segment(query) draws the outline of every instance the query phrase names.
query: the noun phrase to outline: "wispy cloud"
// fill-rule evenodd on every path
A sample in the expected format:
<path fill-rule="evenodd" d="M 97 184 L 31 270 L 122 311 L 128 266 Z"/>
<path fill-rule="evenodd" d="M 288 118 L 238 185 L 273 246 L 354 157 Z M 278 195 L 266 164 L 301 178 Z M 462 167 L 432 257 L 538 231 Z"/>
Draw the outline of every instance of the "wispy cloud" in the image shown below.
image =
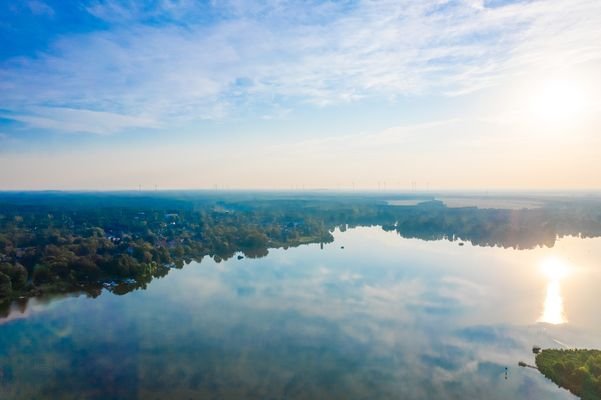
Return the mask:
<path fill-rule="evenodd" d="M 47 4 L 42 1 L 38 0 L 31 0 L 26 2 L 27 7 L 33 14 L 40 15 L 44 15 L 50 17 L 54 16 L 55 12 L 54 9 Z"/>
<path fill-rule="evenodd" d="M 207 11 L 206 7 L 202 6 L 198 2 L 191 0 L 159 0 L 142 2 L 133 0 L 93 0 L 88 2 L 84 8 L 90 14 L 107 22 L 116 23 L 125 23 L 138 22 L 154 18 L 179 20 L 192 17 L 197 17 L 197 13 L 201 11 Z"/>
<path fill-rule="evenodd" d="M 65 132 L 70 133 L 82 133 L 109 134 L 117 132 L 124 129 L 140 127 L 153 128 L 158 126 L 157 122 L 149 117 L 131 116 L 105 112 L 66 108 L 48 107 L 35 107 L 28 110 L 28 114 L 0 114 L 0 117 L 7 118 L 25 123 L 31 127 Z"/>
<path fill-rule="evenodd" d="M 558 68 L 601 58 L 601 3 L 595 0 L 514 1 L 502 6 L 491 7 L 490 1 L 361 1 L 357 3 L 316 3 L 311 7 L 291 1 L 277 1 L 262 3 L 236 1 L 200 6 L 188 1 L 157 1 L 143 7 L 137 2 L 112 0 L 88 2 L 87 12 L 112 24 L 111 29 L 62 37 L 44 51 L 30 57 L 6 60 L 0 64 L 0 106 L 20 116 L 16 119 L 26 124 L 61 131 L 99 132 L 104 129 L 113 132 L 135 126 L 146 126 L 161 122 L 218 118 L 234 113 L 240 106 L 261 108 L 256 115 L 276 115 L 298 103 L 325 105 L 355 101 L 372 97 L 393 98 L 404 95 L 438 93 L 457 95 L 501 84 L 504 79 L 538 69 Z M 41 106 L 64 110 L 54 116 L 38 115 Z M 212 19 L 199 24 L 192 17 L 207 12 Z M 117 115 L 115 123 L 108 121 L 113 114 Z M 103 123 L 93 126 L 101 115 Z"/>

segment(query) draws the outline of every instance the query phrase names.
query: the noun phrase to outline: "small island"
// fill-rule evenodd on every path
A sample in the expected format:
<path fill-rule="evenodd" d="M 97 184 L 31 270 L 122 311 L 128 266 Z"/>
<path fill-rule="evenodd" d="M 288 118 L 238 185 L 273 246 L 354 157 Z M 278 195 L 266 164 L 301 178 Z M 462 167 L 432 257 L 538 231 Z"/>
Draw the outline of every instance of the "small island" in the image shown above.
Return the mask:
<path fill-rule="evenodd" d="M 601 400 L 601 350 L 569 349 L 571 350 L 557 349 L 544 349 L 536 357 L 536 365 L 541 373 L 559 386 L 568 390 L 575 395 L 584 400 Z"/>

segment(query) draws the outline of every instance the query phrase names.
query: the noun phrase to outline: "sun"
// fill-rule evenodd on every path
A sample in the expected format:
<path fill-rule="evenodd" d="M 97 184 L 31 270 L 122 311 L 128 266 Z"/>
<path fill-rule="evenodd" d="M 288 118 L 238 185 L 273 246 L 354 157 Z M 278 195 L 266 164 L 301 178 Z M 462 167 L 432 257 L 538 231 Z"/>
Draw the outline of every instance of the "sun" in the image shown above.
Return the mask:
<path fill-rule="evenodd" d="M 541 82 L 535 89 L 530 101 L 530 110 L 536 120 L 552 124 L 569 124 L 577 122 L 581 115 L 586 111 L 588 102 L 586 92 L 581 82 L 574 79 L 552 79 Z"/>

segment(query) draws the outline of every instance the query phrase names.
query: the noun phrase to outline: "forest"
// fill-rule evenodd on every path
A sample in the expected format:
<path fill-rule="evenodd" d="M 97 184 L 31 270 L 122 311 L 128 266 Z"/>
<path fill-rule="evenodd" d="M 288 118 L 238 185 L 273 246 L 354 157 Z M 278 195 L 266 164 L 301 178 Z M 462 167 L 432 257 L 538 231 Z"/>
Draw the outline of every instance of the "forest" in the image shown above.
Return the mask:
<path fill-rule="evenodd" d="M 601 350 L 567 349 L 546 349 L 536 356 L 536 364 L 540 372 L 559 386 L 567 389 L 584 400 L 601 400 Z"/>
<path fill-rule="evenodd" d="M 119 295 L 145 286 L 152 280 L 193 261 L 200 262 L 206 256 L 218 262 L 235 256 L 258 257 L 266 256 L 270 248 L 284 248 L 311 243 L 329 243 L 336 228 L 343 230 L 357 226 L 381 226 L 384 230 L 397 232 L 401 237 L 434 240 L 466 241 L 479 246 L 497 246 L 521 249 L 553 245 L 558 238 L 568 235 L 591 237 L 601 236 L 601 204 L 595 199 L 547 199 L 542 208 L 521 210 L 483 209 L 474 207 L 450 208 L 432 197 L 422 197 L 418 205 L 408 206 L 389 205 L 390 195 L 344 195 L 265 193 L 145 192 L 95 193 L 34 192 L 28 193 L 0 192 L 0 303 L 14 299 L 58 293 L 83 292 L 95 297 L 104 288 Z"/>

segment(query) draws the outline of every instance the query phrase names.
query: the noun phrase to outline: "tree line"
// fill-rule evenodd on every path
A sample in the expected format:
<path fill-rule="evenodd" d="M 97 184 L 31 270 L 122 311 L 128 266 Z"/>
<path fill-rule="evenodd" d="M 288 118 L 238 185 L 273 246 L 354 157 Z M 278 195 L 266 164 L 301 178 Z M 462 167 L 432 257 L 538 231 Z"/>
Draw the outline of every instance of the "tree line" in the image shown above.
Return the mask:
<path fill-rule="evenodd" d="M 432 240 L 468 241 L 475 245 L 511 247 L 521 249 L 539 246 L 553 246 L 558 237 L 566 235 L 601 236 L 601 205 L 593 202 L 550 203 L 539 209 L 510 210 L 467 208 L 447 208 L 440 201 L 428 200 L 414 206 L 394 206 L 379 198 L 352 196 L 297 198 L 232 196 L 226 197 L 161 195 L 149 196 L 76 194 L 46 195 L 18 194 L 0 195 L 0 300 L 46 293 L 88 290 L 91 294 L 97 294 L 102 285 L 114 281 L 107 289 L 123 293 L 138 288 L 144 288 L 153 278 L 163 276 L 172 268 L 179 268 L 192 261 L 199 262 L 207 256 L 219 261 L 229 259 L 240 251 L 247 257 L 261 257 L 268 254 L 269 249 L 332 241 L 334 228 L 376 225 L 405 237 Z"/>

